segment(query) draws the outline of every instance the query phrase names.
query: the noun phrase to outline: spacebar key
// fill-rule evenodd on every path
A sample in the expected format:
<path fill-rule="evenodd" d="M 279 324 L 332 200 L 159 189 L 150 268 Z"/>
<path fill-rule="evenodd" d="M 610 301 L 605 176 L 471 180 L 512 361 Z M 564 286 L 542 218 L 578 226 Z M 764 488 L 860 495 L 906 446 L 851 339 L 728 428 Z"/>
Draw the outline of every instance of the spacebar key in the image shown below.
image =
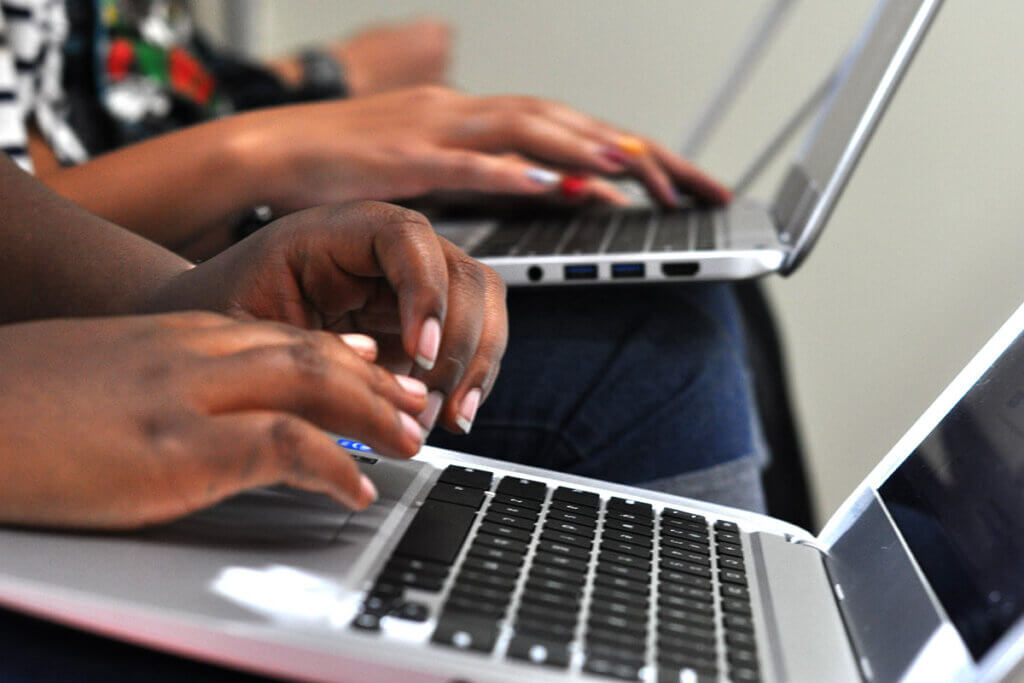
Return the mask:
<path fill-rule="evenodd" d="M 464 506 L 429 499 L 422 506 L 405 533 L 395 551 L 394 555 L 438 562 L 449 565 L 454 562 L 465 540 L 474 520 L 477 511 Z"/>

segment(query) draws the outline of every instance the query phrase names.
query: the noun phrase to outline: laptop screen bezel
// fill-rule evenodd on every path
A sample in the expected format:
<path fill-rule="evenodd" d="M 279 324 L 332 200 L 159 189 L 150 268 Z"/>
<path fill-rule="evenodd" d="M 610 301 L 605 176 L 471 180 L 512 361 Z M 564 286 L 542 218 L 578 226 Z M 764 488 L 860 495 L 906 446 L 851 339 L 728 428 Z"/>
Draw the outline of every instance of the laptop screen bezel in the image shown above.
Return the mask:
<path fill-rule="evenodd" d="M 844 56 L 844 64 L 830 94 L 826 99 L 801 152 L 790 166 L 772 203 L 772 209 L 781 242 L 790 246 L 788 258 L 782 269 L 783 274 L 791 272 L 805 259 L 817 240 L 935 15 L 943 0 L 920 0 L 909 5 L 903 0 L 882 0 L 876 7 L 852 50 Z M 853 128 L 849 131 L 844 106 L 848 100 L 863 101 L 863 82 L 865 78 L 876 83 Z M 887 41 L 889 26 L 897 20 L 906 27 L 896 46 Z M 892 51 L 890 58 L 881 65 L 875 57 L 878 50 Z M 846 139 L 839 153 L 835 153 L 835 142 Z M 882 65 L 881 74 L 875 74 Z"/>

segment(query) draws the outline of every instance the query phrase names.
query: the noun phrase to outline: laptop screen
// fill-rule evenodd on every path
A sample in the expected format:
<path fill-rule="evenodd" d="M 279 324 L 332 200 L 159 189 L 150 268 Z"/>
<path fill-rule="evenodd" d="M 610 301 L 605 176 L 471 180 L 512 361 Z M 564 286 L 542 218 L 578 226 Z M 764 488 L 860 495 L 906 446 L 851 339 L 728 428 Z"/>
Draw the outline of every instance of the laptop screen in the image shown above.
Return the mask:
<path fill-rule="evenodd" d="M 976 661 L 1024 614 L 1024 334 L 1007 349 L 879 489 L 879 494 L 930 584 Z"/>

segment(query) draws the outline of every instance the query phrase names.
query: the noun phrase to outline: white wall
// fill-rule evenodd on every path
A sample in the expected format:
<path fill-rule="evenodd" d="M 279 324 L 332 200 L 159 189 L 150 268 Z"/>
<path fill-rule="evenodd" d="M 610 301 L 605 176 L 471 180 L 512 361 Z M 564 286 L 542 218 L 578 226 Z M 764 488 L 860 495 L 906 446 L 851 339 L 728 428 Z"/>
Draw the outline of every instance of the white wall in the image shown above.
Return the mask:
<path fill-rule="evenodd" d="M 946 3 L 813 256 L 790 280 L 774 279 L 770 288 L 787 336 L 794 384 L 821 514 L 827 516 L 1024 297 L 1021 171 L 1024 139 L 1018 124 L 1024 100 L 1019 70 L 1024 4 L 1007 0 Z M 307 42 L 339 35 L 372 20 L 429 13 L 446 17 L 459 31 L 453 82 L 474 93 L 527 92 L 557 99 L 676 143 L 763 2 L 684 3 L 583 0 L 567 2 L 412 0 L 274 2 L 253 0 L 257 50 L 270 55 Z M 701 161 L 724 178 L 733 179 L 759 144 L 830 66 L 872 6 L 870 1 L 805 2 L 796 7 L 771 56 Z M 774 178 L 757 189 L 763 197 L 774 189 Z"/>

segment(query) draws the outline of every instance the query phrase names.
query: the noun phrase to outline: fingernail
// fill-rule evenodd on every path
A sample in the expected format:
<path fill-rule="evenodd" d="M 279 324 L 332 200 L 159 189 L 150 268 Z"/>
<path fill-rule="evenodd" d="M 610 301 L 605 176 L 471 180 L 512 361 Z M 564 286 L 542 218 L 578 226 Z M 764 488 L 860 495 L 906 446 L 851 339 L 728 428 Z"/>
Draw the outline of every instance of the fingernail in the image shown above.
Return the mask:
<path fill-rule="evenodd" d="M 431 391 L 427 397 L 427 405 L 417 418 L 420 425 L 429 433 L 435 425 L 446 396 L 438 391 Z"/>
<path fill-rule="evenodd" d="M 363 334 L 353 333 L 349 333 L 340 335 L 341 340 L 354 351 L 360 355 L 367 358 L 376 357 L 377 351 L 377 346 L 376 342 L 373 338 Z"/>
<path fill-rule="evenodd" d="M 605 146 L 600 151 L 601 155 L 607 160 L 620 165 L 628 161 L 628 156 L 621 150 L 613 146 Z"/>
<path fill-rule="evenodd" d="M 586 186 L 587 180 L 585 177 L 576 175 L 567 175 L 562 178 L 559 188 L 562 195 L 568 198 L 575 198 L 582 194 Z"/>
<path fill-rule="evenodd" d="M 462 402 L 458 414 L 455 421 L 465 434 L 470 432 L 481 398 L 481 390 L 478 388 L 474 388 L 467 393 Z"/>
<path fill-rule="evenodd" d="M 398 382 L 405 392 L 417 396 L 427 396 L 427 387 L 422 381 L 406 376 L 396 375 L 396 381 Z"/>
<path fill-rule="evenodd" d="M 532 168 L 526 171 L 526 176 L 532 181 L 543 186 L 554 186 L 561 180 L 561 174 L 553 171 L 541 168 Z"/>
<path fill-rule="evenodd" d="M 616 142 L 618 149 L 623 153 L 629 157 L 635 157 L 642 156 L 646 151 L 646 145 L 641 139 L 630 136 L 621 136 Z"/>
<path fill-rule="evenodd" d="M 373 482 L 364 474 L 360 474 L 360 500 L 367 501 L 367 505 L 377 501 L 379 497 L 379 494 L 377 489 Z"/>
<path fill-rule="evenodd" d="M 418 443 L 422 443 L 425 436 L 424 430 L 416 420 L 416 419 L 406 413 L 402 412 L 400 414 L 400 420 L 402 424 L 402 429 Z"/>
<path fill-rule="evenodd" d="M 422 368 L 428 371 L 432 369 L 435 365 L 440 346 L 441 330 L 440 323 L 437 318 L 431 317 L 424 322 L 422 327 L 415 358 L 415 362 Z"/>

